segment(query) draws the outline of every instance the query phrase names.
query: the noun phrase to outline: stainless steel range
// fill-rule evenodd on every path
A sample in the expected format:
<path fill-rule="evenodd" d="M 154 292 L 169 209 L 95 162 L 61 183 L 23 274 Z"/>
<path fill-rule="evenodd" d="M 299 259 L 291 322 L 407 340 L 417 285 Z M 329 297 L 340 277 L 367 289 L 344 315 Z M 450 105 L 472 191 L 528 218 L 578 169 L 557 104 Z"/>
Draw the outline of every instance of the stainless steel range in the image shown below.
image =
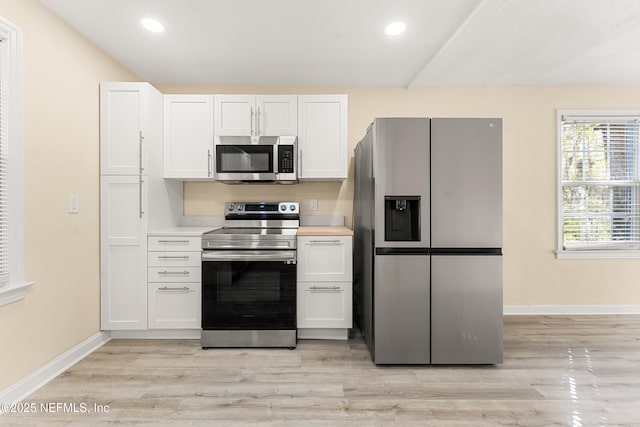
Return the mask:
<path fill-rule="evenodd" d="M 202 235 L 202 334 L 201 343 L 203 348 L 220 347 L 296 347 L 296 233 L 299 226 L 299 202 L 233 202 L 225 204 L 225 227 Z"/>

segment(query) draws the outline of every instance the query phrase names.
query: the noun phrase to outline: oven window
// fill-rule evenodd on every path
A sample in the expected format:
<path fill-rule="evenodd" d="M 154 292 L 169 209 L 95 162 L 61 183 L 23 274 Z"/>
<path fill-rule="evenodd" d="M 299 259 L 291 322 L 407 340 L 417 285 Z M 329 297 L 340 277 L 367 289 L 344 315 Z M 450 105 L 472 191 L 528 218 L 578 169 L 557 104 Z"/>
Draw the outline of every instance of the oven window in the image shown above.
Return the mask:
<path fill-rule="evenodd" d="M 295 328 L 296 310 L 296 265 L 283 262 L 249 261 L 205 261 L 202 266 L 202 325 L 204 329 L 288 329 Z"/>
<path fill-rule="evenodd" d="M 273 145 L 218 145 L 216 149 L 216 158 L 217 170 L 221 173 L 273 173 Z"/>

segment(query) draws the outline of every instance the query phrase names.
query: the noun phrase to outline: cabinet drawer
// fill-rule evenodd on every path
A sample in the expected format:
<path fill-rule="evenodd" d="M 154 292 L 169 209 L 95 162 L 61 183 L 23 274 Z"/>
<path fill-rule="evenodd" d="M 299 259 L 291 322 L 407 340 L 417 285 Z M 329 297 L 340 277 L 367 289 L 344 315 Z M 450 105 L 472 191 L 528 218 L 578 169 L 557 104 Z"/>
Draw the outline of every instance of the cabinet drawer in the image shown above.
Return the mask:
<path fill-rule="evenodd" d="M 148 252 L 148 267 L 163 267 L 167 266 L 172 267 L 178 266 L 185 267 L 189 266 L 196 267 L 201 265 L 201 252 Z"/>
<path fill-rule="evenodd" d="M 148 268 L 148 282 L 177 282 L 181 283 L 192 282 L 201 282 L 201 266 L 193 267 L 181 267 L 152 267 Z"/>
<path fill-rule="evenodd" d="M 349 236 L 300 236 L 297 238 L 298 268 L 297 277 L 298 281 L 352 281 L 352 238 Z"/>
<path fill-rule="evenodd" d="M 171 237 L 161 236 L 148 237 L 148 251 L 197 251 L 201 250 L 201 236 L 193 237 L 181 237 L 175 236 Z"/>
<path fill-rule="evenodd" d="M 150 329 L 199 329 L 201 326 L 200 318 L 201 312 L 201 284 L 187 283 L 150 283 L 148 287 L 148 324 Z"/>
<path fill-rule="evenodd" d="M 352 328 L 352 286 L 351 282 L 298 282 L 297 289 L 297 328 Z"/>

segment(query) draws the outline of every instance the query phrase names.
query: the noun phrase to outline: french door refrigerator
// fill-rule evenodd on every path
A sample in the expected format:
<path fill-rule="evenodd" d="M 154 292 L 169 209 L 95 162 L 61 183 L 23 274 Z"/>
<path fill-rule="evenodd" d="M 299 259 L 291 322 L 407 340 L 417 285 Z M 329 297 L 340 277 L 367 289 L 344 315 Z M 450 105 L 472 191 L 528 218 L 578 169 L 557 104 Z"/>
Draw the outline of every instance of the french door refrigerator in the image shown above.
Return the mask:
<path fill-rule="evenodd" d="M 355 167 L 356 175 L 354 209 L 355 255 L 354 299 L 356 319 L 376 364 L 493 364 L 502 362 L 502 124 L 500 119 L 414 118 L 381 118 L 374 120 L 362 141 L 356 146 Z"/>

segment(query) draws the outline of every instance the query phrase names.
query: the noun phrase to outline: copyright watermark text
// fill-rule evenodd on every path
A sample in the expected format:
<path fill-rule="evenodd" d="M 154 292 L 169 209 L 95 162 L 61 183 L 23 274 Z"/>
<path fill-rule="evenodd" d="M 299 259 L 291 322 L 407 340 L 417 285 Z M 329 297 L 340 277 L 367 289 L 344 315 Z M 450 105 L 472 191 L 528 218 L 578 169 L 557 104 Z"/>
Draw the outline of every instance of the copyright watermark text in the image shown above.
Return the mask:
<path fill-rule="evenodd" d="M 0 413 L 53 413 L 74 413 L 81 414 L 104 413 L 110 412 L 110 405 L 94 403 L 90 404 L 85 402 L 21 402 L 17 403 L 0 403 Z"/>

